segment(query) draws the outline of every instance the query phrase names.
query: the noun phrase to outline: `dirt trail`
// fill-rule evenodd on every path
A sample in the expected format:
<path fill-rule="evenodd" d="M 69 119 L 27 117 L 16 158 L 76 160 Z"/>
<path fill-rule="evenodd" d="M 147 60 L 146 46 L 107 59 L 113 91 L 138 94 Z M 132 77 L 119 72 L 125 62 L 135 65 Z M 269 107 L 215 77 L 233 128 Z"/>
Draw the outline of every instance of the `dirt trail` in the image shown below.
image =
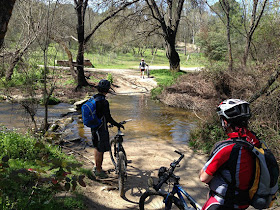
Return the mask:
<path fill-rule="evenodd" d="M 117 177 L 113 171 L 109 175 L 111 180 L 99 181 L 93 181 L 89 179 L 86 180 L 87 186 L 88 187 L 82 188 L 84 194 L 87 198 L 88 209 L 100 209 L 105 210 L 116 209 L 138 209 L 138 204 L 140 196 L 148 189 L 147 180 L 150 177 L 156 178 L 159 167 L 164 166 L 168 167 L 171 162 L 179 157 L 174 151 L 178 150 L 184 153 L 185 157 L 181 163 L 179 168 L 175 170 L 175 174 L 181 177 L 180 182 L 190 195 L 194 197 L 201 204 L 206 200 L 207 189 L 206 185 L 201 183 L 198 177 L 198 173 L 206 159 L 205 155 L 194 153 L 187 145 L 173 145 L 163 142 L 157 141 L 159 142 L 142 139 L 139 141 L 125 141 L 124 145 L 128 158 L 132 162 L 128 164 L 128 176 L 127 181 L 125 184 L 125 198 L 120 197 L 117 189 L 118 183 Z M 85 148 L 87 149 L 78 152 L 86 158 L 82 158 L 85 163 L 84 167 L 92 169 L 93 165 L 89 160 L 94 160 L 92 147 Z M 114 169 L 110 159 L 109 153 L 107 152 L 104 157 L 103 169 L 105 170 Z"/>
<path fill-rule="evenodd" d="M 113 90 L 118 94 L 139 94 L 148 93 L 154 88 L 158 85 L 157 84 L 154 78 L 148 78 L 146 74 L 144 78 L 144 79 L 140 77 L 140 71 L 135 69 L 134 70 L 128 69 L 101 69 L 85 68 L 85 71 L 92 72 L 100 72 L 108 74 L 112 74 L 113 78 Z"/>

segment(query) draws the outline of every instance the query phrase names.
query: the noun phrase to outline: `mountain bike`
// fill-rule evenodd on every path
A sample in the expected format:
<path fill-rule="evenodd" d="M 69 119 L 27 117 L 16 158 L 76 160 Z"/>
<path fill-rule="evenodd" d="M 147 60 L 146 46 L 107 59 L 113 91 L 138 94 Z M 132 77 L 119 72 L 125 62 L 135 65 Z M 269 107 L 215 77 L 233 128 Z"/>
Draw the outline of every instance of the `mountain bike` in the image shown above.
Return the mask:
<path fill-rule="evenodd" d="M 126 153 L 122 144 L 123 142 L 123 138 L 124 134 L 121 131 L 119 127 L 116 135 L 110 141 L 110 145 L 111 147 L 110 152 L 110 156 L 113 164 L 115 168 L 114 170 L 117 175 L 118 173 L 118 183 L 120 196 L 123 197 L 124 195 L 124 183 L 127 178 L 126 167 L 127 169 L 127 162 L 128 164 Z M 130 120 L 126 120 L 121 122 L 120 123 L 120 124 L 124 124 L 129 121 L 132 121 Z M 108 127 L 114 127 L 113 125 L 109 125 Z"/>
<path fill-rule="evenodd" d="M 149 66 L 147 66 L 146 69 L 147 77 L 149 78 L 150 77 L 149 70 Z"/>
<path fill-rule="evenodd" d="M 171 209 L 173 203 L 179 210 L 190 210 L 192 209 L 201 210 L 202 208 L 179 184 L 180 177 L 175 175 L 174 171 L 176 167 L 180 167 L 179 165 L 180 161 L 184 158 L 184 155 L 178 151 L 174 151 L 181 156 L 172 162 L 169 169 L 165 167 L 161 167 L 158 172 L 158 183 L 154 184 L 153 178 L 149 178 L 148 184 L 151 188 L 141 195 L 139 203 L 140 210 L 153 209 L 153 210 L 158 209 Z M 172 192 L 165 191 L 161 189 L 164 183 L 168 184 L 173 185 Z M 185 195 L 189 202 L 191 206 L 188 206 L 186 201 L 182 195 Z"/>

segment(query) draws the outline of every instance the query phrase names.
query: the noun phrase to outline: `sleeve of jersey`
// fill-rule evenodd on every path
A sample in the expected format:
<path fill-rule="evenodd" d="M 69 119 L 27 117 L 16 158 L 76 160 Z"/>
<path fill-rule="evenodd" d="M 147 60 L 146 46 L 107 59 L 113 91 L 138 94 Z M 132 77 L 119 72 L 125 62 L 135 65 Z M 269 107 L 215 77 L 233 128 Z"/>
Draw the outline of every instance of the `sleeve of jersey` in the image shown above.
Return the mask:
<path fill-rule="evenodd" d="M 229 145 L 227 145 L 223 147 L 214 154 L 207 162 L 204 166 L 203 168 L 206 173 L 211 176 L 214 176 L 218 169 L 229 159 L 231 151 L 232 151 L 233 144 Z"/>
<path fill-rule="evenodd" d="M 110 112 L 109 103 L 106 99 L 104 102 L 104 115 L 106 119 L 106 121 L 112 124 L 113 125 L 117 126 L 118 124 L 112 117 Z"/>

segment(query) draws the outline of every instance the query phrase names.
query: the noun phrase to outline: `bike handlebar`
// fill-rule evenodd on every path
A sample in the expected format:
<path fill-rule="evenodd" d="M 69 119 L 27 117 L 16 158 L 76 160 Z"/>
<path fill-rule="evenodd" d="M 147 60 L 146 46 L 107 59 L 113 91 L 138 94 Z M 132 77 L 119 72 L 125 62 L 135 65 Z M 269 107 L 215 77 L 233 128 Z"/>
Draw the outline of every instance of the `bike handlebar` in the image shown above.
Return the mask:
<path fill-rule="evenodd" d="M 162 175 L 159 174 L 159 179 L 158 184 L 154 185 L 153 189 L 154 188 L 157 191 L 161 188 L 163 184 L 167 182 L 168 179 L 176 175 L 173 174 L 173 173 L 175 169 L 179 164 L 182 159 L 184 158 L 184 154 L 183 154 L 180 152 L 176 150 L 173 152 L 175 152 L 181 156 L 177 159 L 179 160 L 175 160 L 170 164 L 170 168 L 168 169 L 164 167 L 161 169 L 166 171 L 163 171 Z"/>
<path fill-rule="evenodd" d="M 133 120 L 131 119 L 127 119 L 129 120 L 125 120 L 118 123 L 121 124 L 122 124 L 122 125 L 127 123 L 128 122 Z M 114 125 L 111 124 L 107 126 L 110 128 L 111 128 L 115 126 L 116 125 Z"/>

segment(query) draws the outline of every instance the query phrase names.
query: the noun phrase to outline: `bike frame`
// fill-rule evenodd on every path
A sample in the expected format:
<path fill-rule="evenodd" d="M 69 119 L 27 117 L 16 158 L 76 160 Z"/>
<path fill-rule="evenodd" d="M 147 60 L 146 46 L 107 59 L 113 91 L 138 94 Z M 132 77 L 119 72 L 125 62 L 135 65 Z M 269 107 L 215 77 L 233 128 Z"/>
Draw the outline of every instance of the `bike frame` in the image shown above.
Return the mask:
<path fill-rule="evenodd" d="M 184 195 L 186 196 L 189 201 L 190 201 L 191 205 L 196 207 L 196 209 L 201 210 L 202 208 L 186 191 L 177 183 L 174 184 L 174 185 L 171 193 L 169 193 L 169 195 L 172 194 L 173 195 L 177 194 L 185 210 L 187 210 L 192 209 L 192 208 L 188 206 L 183 196 Z M 168 197 L 167 195 L 167 197 L 166 200 Z"/>

